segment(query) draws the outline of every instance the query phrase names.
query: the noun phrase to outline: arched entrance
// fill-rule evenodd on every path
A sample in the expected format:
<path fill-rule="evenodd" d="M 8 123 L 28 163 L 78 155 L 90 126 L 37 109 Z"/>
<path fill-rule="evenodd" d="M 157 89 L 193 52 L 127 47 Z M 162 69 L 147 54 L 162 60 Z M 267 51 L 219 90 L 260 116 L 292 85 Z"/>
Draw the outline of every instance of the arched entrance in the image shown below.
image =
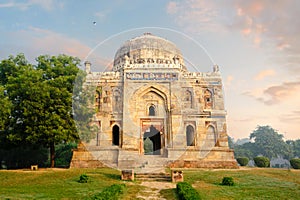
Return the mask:
<path fill-rule="evenodd" d="M 147 131 L 146 129 L 146 132 L 144 132 L 143 141 L 144 139 L 144 154 L 147 155 L 159 155 L 161 154 L 160 149 L 161 151 L 161 138 L 160 131 L 158 131 L 152 124 Z M 152 148 L 151 146 L 152 144 Z M 152 153 L 151 151 L 152 149 Z"/>
<path fill-rule="evenodd" d="M 120 132 L 119 127 L 118 125 L 114 125 L 112 129 L 112 145 L 116 145 L 119 146 L 120 142 L 119 143 L 120 137 Z"/>

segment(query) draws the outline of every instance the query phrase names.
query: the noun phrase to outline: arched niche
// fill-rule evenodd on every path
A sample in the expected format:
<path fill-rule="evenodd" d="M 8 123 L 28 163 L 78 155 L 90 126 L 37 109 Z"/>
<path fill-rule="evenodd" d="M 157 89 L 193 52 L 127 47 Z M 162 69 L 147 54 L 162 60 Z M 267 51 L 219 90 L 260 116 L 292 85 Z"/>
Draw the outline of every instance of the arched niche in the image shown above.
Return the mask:
<path fill-rule="evenodd" d="M 150 105 L 148 110 L 149 116 L 156 116 L 156 109 L 154 105 Z"/>
<path fill-rule="evenodd" d="M 195 146 L 195 130 L 193 126 L 192 125 L 188 125 L 187 127 L 186 125 L 186 145 L 189 146 Z"/>
<path fill-rule="evenodd" d="M 114 125 L 112 128 L 112 145 L 114 145 L 119 146 L 120 144 L 120 129 L 118 125 Z"/>

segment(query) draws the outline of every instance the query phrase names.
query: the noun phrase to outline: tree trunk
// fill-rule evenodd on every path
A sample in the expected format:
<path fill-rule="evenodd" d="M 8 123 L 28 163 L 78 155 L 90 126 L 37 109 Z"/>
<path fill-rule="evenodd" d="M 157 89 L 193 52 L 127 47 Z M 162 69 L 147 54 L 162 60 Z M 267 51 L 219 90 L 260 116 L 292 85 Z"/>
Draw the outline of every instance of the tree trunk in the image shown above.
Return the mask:
<path fill-rule="evenodd" d="M 55 164 L 55 146 L 54 142 L 51 142 L 50 145 L 50 163 L 51 163 L 50 167 L 53 168 L 54 168 Z"/>

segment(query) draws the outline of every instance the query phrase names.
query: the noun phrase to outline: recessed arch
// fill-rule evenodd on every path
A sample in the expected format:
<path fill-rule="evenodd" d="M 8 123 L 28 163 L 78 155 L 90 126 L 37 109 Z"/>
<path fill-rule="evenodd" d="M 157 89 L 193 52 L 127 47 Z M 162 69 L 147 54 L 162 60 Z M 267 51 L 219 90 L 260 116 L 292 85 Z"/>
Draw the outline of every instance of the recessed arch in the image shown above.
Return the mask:
<path fill-rule="evenodd" d="M 192 108 L 193 100 L 193 96 L 191 91 L 187 89 L 184 93 L 183 98 L 184 104 L 185 102 L 185 107 L 188 108 Z"/>
<path fill-rule="evenodd" d="M 192 125 L 188 125 L 187 127 L 186 125 L 186 145 L 189 146 L 195 146 L 195 130 L 193 126 Z"/>
<path fill-rule="evenodd" d="M 120 129 L 118 125 L 116 123 L 112 128 L 112 145 L 114 145 L 119 146 L 120 144 Z"/>
<path fill-rule="evenodd" d="M 204 97 L 205 109 L 212 109 L 213 107 L 213 93 L 210 89 L 206 89 L 204 93 Z"/>
<path fill-rule="evenodd" d="M 149 112 L 148 111 L 149 115 L 150 116 L 156 116 L 156 109 L 154 105 L 152 105 L 154 104 L 150 105 L 148 110 Z"/>
<path fill-rule="evenodd" d="M 212 125 L 211 124 L 207 126 L 206 135 L 206 139 L 209 144 L 210 144 L 209 146 L 213 147 L 213 145 L 214 147 L 217 141 L 216 128 Z"/>

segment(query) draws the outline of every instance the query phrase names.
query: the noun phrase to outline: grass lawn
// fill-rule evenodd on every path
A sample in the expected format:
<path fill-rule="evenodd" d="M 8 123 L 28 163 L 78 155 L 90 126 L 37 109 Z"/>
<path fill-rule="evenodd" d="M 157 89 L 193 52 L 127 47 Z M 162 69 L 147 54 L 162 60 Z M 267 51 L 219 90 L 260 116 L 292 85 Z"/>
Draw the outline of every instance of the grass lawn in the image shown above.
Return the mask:
<path fill-rule="evenodd" d="M 138 193 L 142 193 L 145 187 L 140 185 L 139 181 L 129 182 L 124 182 L 120 180 L 120 172 L 116 170 L 106 169 L 41 169 L 37 171 L 21 170 L 0 170 L 0 199 L 86 199 L 97 193 L 101 192 L 104 188 L 116 183 L 126 183 L 126 189 L 121 198 L 125 200 L 134 199 Z M 200 194 L 203 199 L 300 199 L 300 170 L 272 169 L 243 168 L 240 170 L 184 170 L 184 176 L 185 180 L 193 185 Z M 163 189 L 159 194 L 168 199 L 176 199 L 176 189 Z M 235 186 L 220 186 L 223 176 L 232 176 L 236 184 Z M 89 183 L 79 183 L 78 181 L 81 174 L 87 174 L 89 177 Z M 160 184 L 155 182 L 153 184 Z"/>
<path fill-rule="evenodd" d="M 101 192 L 102 189 L 116 183 L 124 183 L 120 179 L 120 173 L 116 170 L 104 168 L 105 169 L 42 169 L 37 171 L 21 170 L 0 170 L 0 199 L 85 199 L 97 193 Z M 88 183 L 79 183 L 78 181 L 81 174 L 86 174 L 90 177 Z M 130 191 L 128 191 L 126 196 L 131 196 Z M 137 188 L 131 188 L 132 192 Z"/>
<path fill-rule="evenodd" d="M 257 168 L 243 168 L 239 170 L 212 170 L 190 171 L 184 171 L 185 180 L 193 185 L 201 195 L 202 199 L 247 199 L 251 200 L 256 199 L 300 199 L 300 170 L 275 169 L 269 168 L 265 169 Z M 224 186 L 220 185 L 222 178 L 226 176 L 233 177 L 235 184 L 234 186 Z"/>

